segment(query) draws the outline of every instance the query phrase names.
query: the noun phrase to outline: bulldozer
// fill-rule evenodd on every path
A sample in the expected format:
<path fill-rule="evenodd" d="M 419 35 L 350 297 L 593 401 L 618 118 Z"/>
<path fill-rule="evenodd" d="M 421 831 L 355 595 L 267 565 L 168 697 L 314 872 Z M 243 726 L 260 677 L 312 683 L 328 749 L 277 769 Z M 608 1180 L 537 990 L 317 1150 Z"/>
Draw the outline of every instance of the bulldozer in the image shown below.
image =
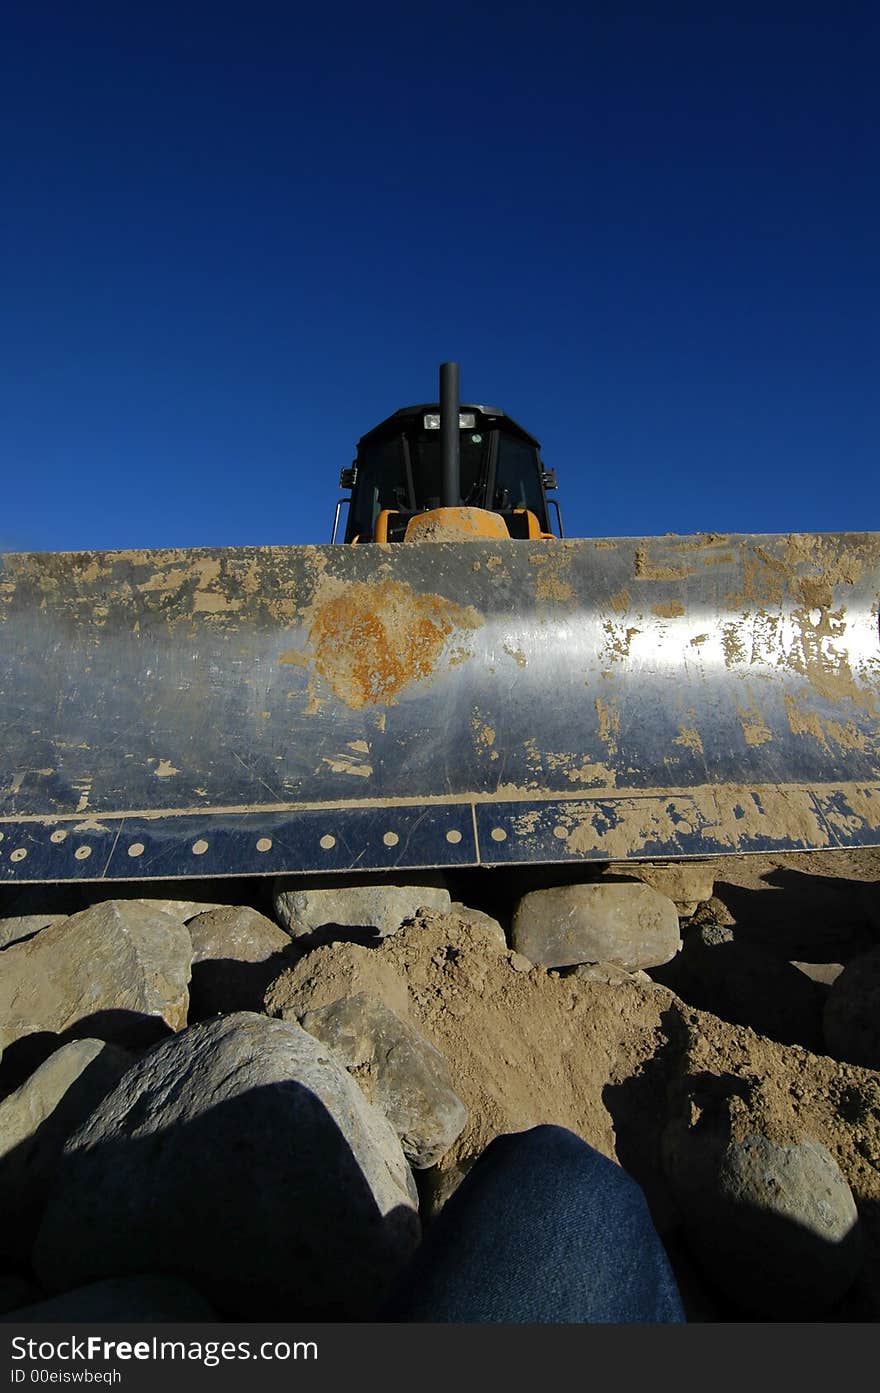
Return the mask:
<path fill-rule="evenodd" d="M 567 538 L 538 440 L 499 408 L 460 402 L 458 365 L 443 364 L 438 401 L 399 410 L 361 438 L 354 464 L 342 471 L 330 545 L 11 554 L 0 557 L 0 881 L 14 884 L 447 869 L 684 858 L 880 845 L 880 748 L 878 744 L 880 532 Z"/>

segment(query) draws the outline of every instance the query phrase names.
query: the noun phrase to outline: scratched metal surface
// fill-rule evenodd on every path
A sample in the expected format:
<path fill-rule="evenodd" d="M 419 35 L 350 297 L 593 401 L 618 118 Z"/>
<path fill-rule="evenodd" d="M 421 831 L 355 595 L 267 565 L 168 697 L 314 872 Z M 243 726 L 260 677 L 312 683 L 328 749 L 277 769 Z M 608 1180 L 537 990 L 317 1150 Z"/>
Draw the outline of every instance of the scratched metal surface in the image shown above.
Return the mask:
<path fill-rule="evenodd" d="M 712 536 L 419 545 L 6 555 L 0 565 L 0 880 L 21 881 L 166 877 L 679 856 L 880 844 L 879 641 L 880 533 L 780 536 Z"/>

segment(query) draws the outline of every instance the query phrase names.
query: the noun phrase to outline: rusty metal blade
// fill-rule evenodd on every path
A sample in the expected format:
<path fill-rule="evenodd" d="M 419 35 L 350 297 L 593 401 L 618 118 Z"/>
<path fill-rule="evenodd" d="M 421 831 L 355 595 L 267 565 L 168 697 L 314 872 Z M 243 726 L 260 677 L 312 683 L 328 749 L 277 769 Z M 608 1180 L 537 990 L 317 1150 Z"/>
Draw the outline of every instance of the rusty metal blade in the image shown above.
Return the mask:
<path fill-rule="evenodd" d="M 383 546 L 6 555 L 0 561 L 0 875 L 6 881 L 142 878 L 683 856 L 880 844 L 879 640 L 880 533 L 716 536 Z"/>

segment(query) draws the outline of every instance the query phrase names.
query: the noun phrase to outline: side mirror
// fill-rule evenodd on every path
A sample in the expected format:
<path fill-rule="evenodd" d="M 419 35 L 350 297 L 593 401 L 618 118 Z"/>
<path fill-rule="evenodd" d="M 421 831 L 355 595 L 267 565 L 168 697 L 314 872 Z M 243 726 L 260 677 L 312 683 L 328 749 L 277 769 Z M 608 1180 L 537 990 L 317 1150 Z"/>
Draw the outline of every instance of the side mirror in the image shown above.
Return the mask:
<path fill-rule="evenodd" d="M 544 489 L 556 489 L 558 486 L 557 481 L 557 477 L 555 469 L 547 470 L 543 468 L 541 478 Z"/>
<path fill-rule="evenodd" d="M 353 489 L 356 481 L 357 473 L 357 467 L 355 462 L 349 467 L 341 469 L 339 487 L 345 489 Z"/>

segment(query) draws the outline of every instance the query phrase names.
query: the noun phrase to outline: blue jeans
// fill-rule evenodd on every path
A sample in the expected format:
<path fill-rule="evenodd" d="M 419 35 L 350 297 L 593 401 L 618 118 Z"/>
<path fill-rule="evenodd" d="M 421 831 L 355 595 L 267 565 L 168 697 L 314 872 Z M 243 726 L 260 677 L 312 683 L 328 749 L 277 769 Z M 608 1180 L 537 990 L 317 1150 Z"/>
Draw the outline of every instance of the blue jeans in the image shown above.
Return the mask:
<path fill-rule="evenodd" d="M 401 1322 L 564 1323 L 682 1322 L 686 1319 L 670 1264 L 653 1224 L 641 1189 L 623 1170 L 563 1127 L 541 1126 L 526 1132 L 502 1136 L 491 1143 L 439 1214 L 378 1319 Z"/>

